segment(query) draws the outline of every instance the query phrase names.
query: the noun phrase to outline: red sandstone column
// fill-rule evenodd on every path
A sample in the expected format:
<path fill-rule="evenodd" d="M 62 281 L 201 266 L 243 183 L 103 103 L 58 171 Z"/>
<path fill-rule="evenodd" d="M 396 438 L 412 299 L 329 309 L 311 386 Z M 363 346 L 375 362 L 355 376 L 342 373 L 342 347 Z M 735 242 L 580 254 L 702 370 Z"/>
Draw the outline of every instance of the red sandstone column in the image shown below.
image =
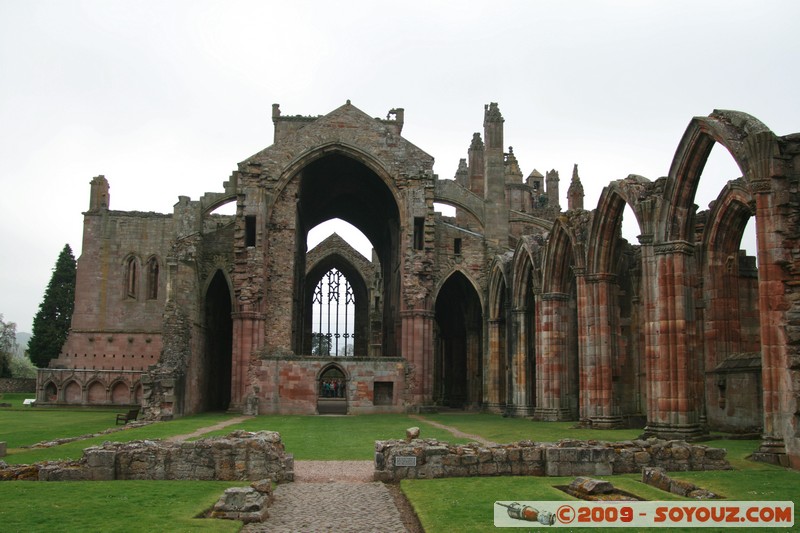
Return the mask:
<path fill-rule="evenodd" d="M 587 418 L 593 428 L 607 428 L 619 426 L 622 421 L 614 404 L 613 391 L 613 361 L 616 354 L 615 333 L 614 328 L 615 322 L 610 311 L 615 309 L 614 295 L 615 279 L 614 274 L 593 274 L 586 277 L 586 292 L 588 296 L 585 306 L 587 310 L 585 314 L 587 321 L 586 327 L 581 329 L 587 331 L 586 343 L 581 372 L 582 408 L 582 419 Z"/>
<path fill-rule="evenodd" d="M 595 414 L 594 391 L 597 387 L 597 348 L 595 324 L 597 320 L 597 311 L 592 303 L 596 300 L 593 294 L 595 287 L 591 280 L 587 280 L 583 268 L 576 272 L 577 311 L 578 329 L 579 376 L 579 419 L 583 424 L 591 425 L 591 417 Z"/>
<path fill-rule="evenodd" d="M 563 293 L 547 293 L 541 295 L 537 305 L 541 311 L 539 315 L 540 319 L 540 334 L 537 338 L 537 353 L 536 357 L 537 367 L 536 378 L 537 400 L 533 418 L 539 420 L 567 420 L 569 416 L 568 402 L 563 396 L 562 378 L 567 369 L 565 364 L 567 332 L 563 329 L 567 326 L 564 318 L 567 308 L 568 295 Z"/>
<path fill-rule="evenodd" d="M 789 263 L 783 241 L 788 232 L 784 228 L 783 219 L 777 209 L 778 193 L 772 189 L 770 180 L 764 180 L 750 184 L 756 199 L 756 224 L 758 260 L 759 298 L 762 363 L 763 408 L 764 426 L 761 446 L 757 454 L 759 460 L 800 468 L 800 457 L 787 452 L 786 440 L 788 429 L 793 427 L 793 390 L 787 357 L 787 341 L 785 332 L 786 314 L 791 304 L 787 301 L 785 285 L 788 277 L 781 263 Z M 794 399 L 795 406 L 800 400 Z"/>
<path fill-rule="evenodd" d="M 238 411 L 246 409 L 246 400 L 248 396 L 254 395 L 248 377 L 251 361 L 254 357 L 253 352 L 264 344 L 265 321 L 262 313 L 254 312 L 232 313 L 233 327 L 232 341 L 231 400 L 229 409 Z"/>
<path fill-rule="evenodd" d="M 703 434 L 699 421 L 700 402 L 697 394 L 700 363 L 699 354 L 695 353 L 695 329 L 692 274 L 693 262 L 693 247 L 689 242 L 677 241 L 655 245 L 654 249 L 657 277 L 649 282 L 656 281 L 655 299 L 656 324 L 655 337 L 648 340 L 654 342 L 651 366 L 652 376 L 648 375 L 651 386 L 651 404 L 655 409 L 648 416 L 647 432 L 666 438 L 686 438 Z"/>
<path fill-rule="evenodd" d="M 413 370 L 410 374 L 412 382 L 406 386 L 410 392 L 410 397 L 406 399 L 410 404 L 419 406 L 430 405 L 433 400 L 433 331 L 434 313 L 429 310 L 412 309 L 401 312 L 401 353 Z"/>

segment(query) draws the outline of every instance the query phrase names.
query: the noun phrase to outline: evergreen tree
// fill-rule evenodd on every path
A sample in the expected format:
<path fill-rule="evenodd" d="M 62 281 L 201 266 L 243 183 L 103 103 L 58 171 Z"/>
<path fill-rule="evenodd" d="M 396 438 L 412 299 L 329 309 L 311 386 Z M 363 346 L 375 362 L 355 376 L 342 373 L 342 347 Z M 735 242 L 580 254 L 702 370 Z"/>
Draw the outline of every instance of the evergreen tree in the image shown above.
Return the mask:
<path fill-rule="evenodd" d="M 33 363 L 39 367 L 46 367 L 50 360 L 57 357 L 66 339 L 70 327 L 74 304 L 76 276 L 76 262 L 68 243 L 61 252 L 56 263 L 52 276 L 33 322 L 33 330 L 28 346 L 28 352 Z"/>

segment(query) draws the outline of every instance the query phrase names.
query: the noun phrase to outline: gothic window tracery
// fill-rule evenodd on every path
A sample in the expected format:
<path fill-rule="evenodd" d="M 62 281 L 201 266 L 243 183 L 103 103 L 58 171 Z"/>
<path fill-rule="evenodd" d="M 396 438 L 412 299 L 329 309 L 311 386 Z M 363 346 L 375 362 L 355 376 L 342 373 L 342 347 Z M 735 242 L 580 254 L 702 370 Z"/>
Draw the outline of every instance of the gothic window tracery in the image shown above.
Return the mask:
<path fill-rule="evenodd" d="M 312 299 L 313 311 L 312 354 L 326 356 L 353 356 L 354 334 L 355 297 L 352 287 L 346 277 L 339 270 L 332 268 L 322 277 L 315 287 Z"/>

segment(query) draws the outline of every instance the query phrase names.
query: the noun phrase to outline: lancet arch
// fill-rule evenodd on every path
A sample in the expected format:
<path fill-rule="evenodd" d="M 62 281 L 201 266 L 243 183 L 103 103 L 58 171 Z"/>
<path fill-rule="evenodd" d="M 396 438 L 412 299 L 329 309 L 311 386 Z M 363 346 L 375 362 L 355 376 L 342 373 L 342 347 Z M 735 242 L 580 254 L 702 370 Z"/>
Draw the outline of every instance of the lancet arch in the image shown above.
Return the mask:
<path fill-rule="evenodd" d="M 486 387 L 487 395 L 484 400 L 488 409 L 496 412 L 505 411 L 512 401 L 510 397 L 512 388 L 511 379 L 511 366 L 509 346 L 509 313 L 510 295 L 509 280 L 510 256 L 496 256 L 492 262 L 489 273 L 489 294 L 487 302 L 488 326 L 488 353 L 486 369 Z"/>
<path fill-rule="evenodd" d="M 434 381 L 434 400 L 441 405 L 463 408 L 479 408 L 482 402 L 482 339 L 483 335 L 481 302 L 474 284 L 465 273 L 455 269 L 446 279 L 436 294 L 435 305 L 435 322 Z"/>
<path fill-rule="evenodd" d="M 305 329 L 303 354 L 321 354 L 321 350 L 315 348 L 314 335 L 335 334 L 327 329 L 329 324 L 317 324 L 313 319 L 315 307 L 324 308 L 326 302 L 317 299 L 315 288 L 334 270 L 341 273 L 350 290 L 345 293 L 345 301 L 340 301 L 337 296 L 335 303 L 339 312 L 345 315 L 345 322 L 341 324 L 341 334 L 336 327 L 337 334 L 343 335 L 341 347 L 332 343 L 327 346 L 331 355 L 335 355 L 345 348 L 344 355 L 361 356 L 368 356 L 369 332 L 369 307 L 370 303 L 368 286 L 363 273 L 358 267 L 340 253 L 332 252 L 321 257 L 309 268 L 305 278 L 305 286 L 304 293 L 306 298 L 304 324 Z M 348 326 L 346 320 L 352 310 L 352 322 Z M 326 292 L 328 305 L 330 307 L 332 295 Z M 348 343 L 353 344 L 349 352 L 347 348 Z M 317 315 L 328 314 L 325 308 L 325 312 Z M 319 296 L 323 297 L 321 290 Z"/>
<path fill-rule="evenodd" d="M 702 283 L 700 296 L 704 300 L 701 335 L 704 357 L 704 375 L 702 396 L 705 401 L 705 410 L 710 428 L 741 433 L 760 431 L 762 424 L 761 345 L 760 332 L 758 271 L 755 257 L 748 257 L 740 247 L 742 236 L 748 221 L 754 214 L 755 203 L 743 179 L 728 181 L 709 211 L 704 213 L 705 223 L 699 257 Z"/>
<path fill-rule="evenodd" d="M 584 257 L 576 251 L 580 249 L 577 237 L 565 218 L 558 218 L 555 223 L 544 251 L 543 262 L 543 286 L 538 325 L 540 333 L 537 337 L 536 364 L 536 401 L 535 418 L 545 420 L 564 420 L 575 419 L 578 415 L 579 384 L 578 363 L 578 317 L 577 313 L 578 291 L 576 274 L 584 271 Z"/>

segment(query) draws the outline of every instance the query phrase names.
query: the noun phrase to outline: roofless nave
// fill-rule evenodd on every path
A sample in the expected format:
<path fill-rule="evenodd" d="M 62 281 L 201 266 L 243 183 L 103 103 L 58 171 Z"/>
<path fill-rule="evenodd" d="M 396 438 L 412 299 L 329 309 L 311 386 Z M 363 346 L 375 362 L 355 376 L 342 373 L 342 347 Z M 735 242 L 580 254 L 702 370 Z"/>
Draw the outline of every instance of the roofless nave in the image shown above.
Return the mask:
<path fill-rule="evenodd" d="M 440 405 L 495 411 L 547 420 L 577 420 L 596 428 L 646 421 L 646 432 L 665 437 L 694 437 L 712 429 L 763 434 L 760 458 L 800 465 L 800 261 L 798 193 L 800 134 L 778 137 L 755 118 L 740 112 L 720 111 L 690 120 L 667 176 L 654 180 L 632 175 L 607 184 L 596 207 L 586 211 L 579 176 L 573 171 L 565 210 L 560 206 L 558 173 L 523 175 L 511 150 L 505 151 L 502 114 L 495 103 L 485 106 L 483 135 L 476 133 L 454 180 L 437 179 L 431 156 L 401 137 L 405 111 L 394 108 L 385 119 L 374 119 L 348 103 L 320 117 L 285 116 L 273 105 L 274 144 L 240 163 L 221 190 L 194 200 L 181 196 L 172 214 L 112 211 L 109 205 L 109 183 L 102 175 L 92 179 L 71 333 L 60 357 L 38 375 L 38 400 L 43 403 L 141 404 L 149 417 L 169 417 L 218 408 L 250 413 L 405 412 Z M 740 169 L 707 211 L 698 212 L 693 200 L 703 168 L 715 142 L 727 149 Z M 307 252 L 307 231 L 334 217 L 360 228 L 374 246 L 373 258 L 364 258 L 336 235 Z M 758 262 L 738 250 L 742 233 L 749 218 L 755 217 Z M 627 205 L 641 228 L 638 244 L 622 240 L 619 226 Z M 434 201 L 456 207 L 453 219 L 435 212 Z M 235 216 L 213 214 L 220 205 L 236 202 Z M 350 312 L 344 326 L 336 306 Z"/>

